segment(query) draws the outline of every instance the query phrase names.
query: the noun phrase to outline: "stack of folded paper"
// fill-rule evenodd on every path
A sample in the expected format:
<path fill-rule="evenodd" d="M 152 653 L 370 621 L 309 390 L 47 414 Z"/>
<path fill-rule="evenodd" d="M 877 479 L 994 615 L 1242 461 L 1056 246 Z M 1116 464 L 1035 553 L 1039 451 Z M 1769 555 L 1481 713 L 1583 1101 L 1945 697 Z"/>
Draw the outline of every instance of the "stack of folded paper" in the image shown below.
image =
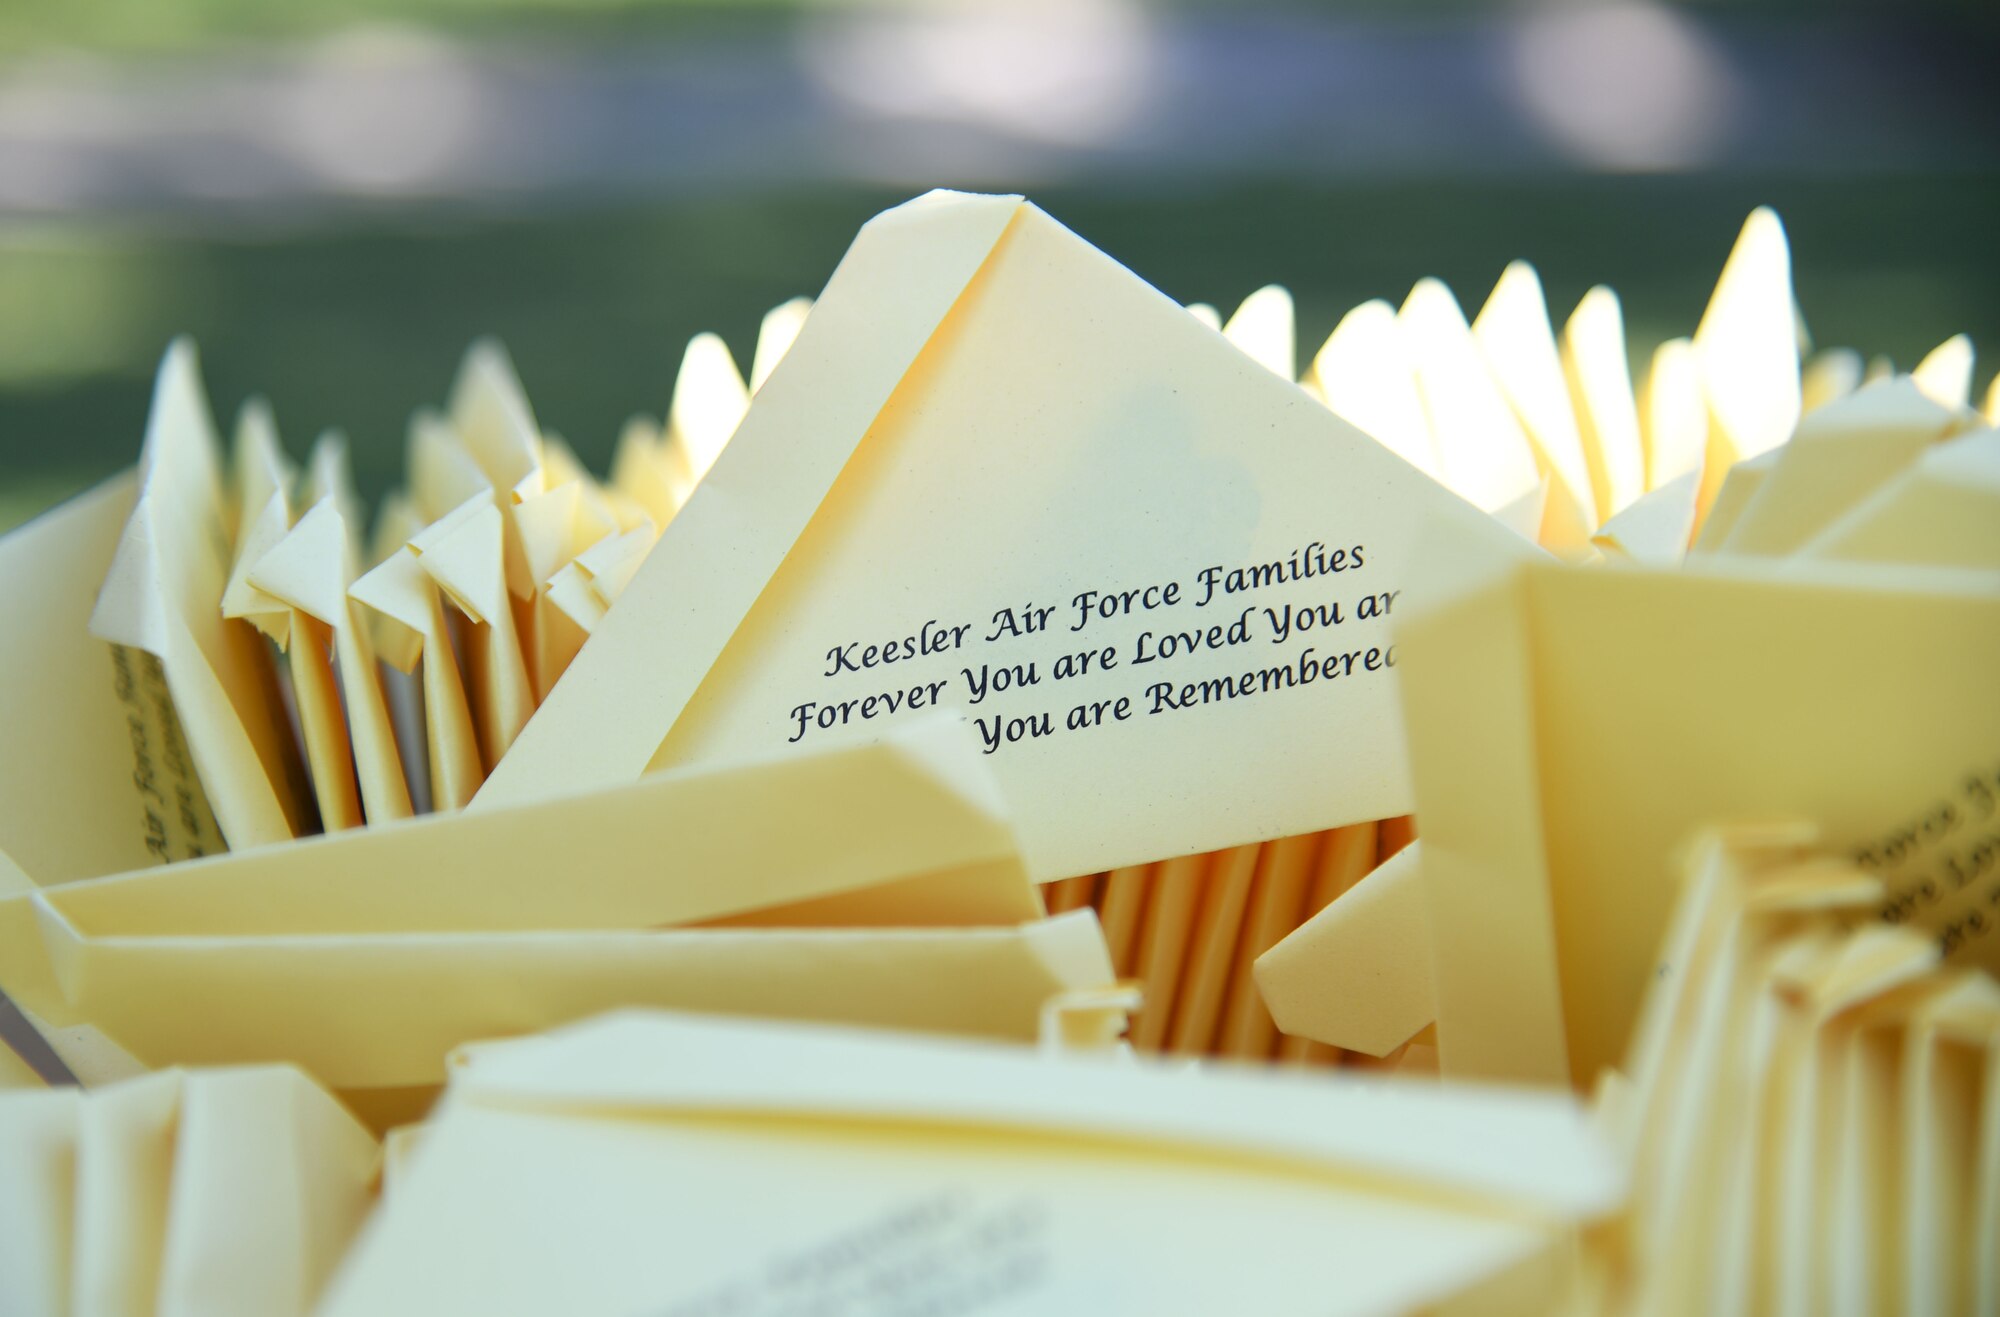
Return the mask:
<path fill-rule="evenodd" d="M 1943 968 L 1936 939 L 1868 918 L 1887 896 L 1882 881 L 1849 863 L 1804 855 L 1814 829 L 1766 826 L 1705 837 L 1691 858 L 1691 871 L 1635 1034 L 1628 1072 L 1605 1087 L 1603 1113 L 1635 1175 L 1631 1205 L 1617 1229 L 1621 1276 L 1606 1293 L 1622 1311 L 1991 1313 L 2000 1303 L 2000 989 L 1987 974 Z"/>
<path fill-rule="evenodd" d="M 163 1071 L 81 1092 L 72 1087 L 0 1094 L 0 1308 L 10 1314 L 201 1314 L 276 1317 L 307 1313 L 374 1201 L 380 1158 L 377 1142 L 339 1104 L 295 1070 L 281 1066 Z"/>
<path fill-rule="evenodd" d="M 2000 652 L 2000 432 L 1931 399 L 1908 380 L 1883 380 L 1807 416 L 1791 443 L 1735 470 L 1684 567 L 1581 568 L 1533 557 L 1434 574 L 1398 634 L 1412 775 L 1425 838 L 1264 955 L 1259 981 L 1285 1029 L 1378 1055 L 1436 1026 L 1447 1072 L 1586 1085 L 1621 1056 L 1675 892 L 1674 848 L 1705 824 L 1783 815 L 1803 817 L 1887 884 L 1881 915 L 1928 930 L 1956 962 L 2000 972 L 1991 812 L 2000 722 L 1990 671 Z"/>

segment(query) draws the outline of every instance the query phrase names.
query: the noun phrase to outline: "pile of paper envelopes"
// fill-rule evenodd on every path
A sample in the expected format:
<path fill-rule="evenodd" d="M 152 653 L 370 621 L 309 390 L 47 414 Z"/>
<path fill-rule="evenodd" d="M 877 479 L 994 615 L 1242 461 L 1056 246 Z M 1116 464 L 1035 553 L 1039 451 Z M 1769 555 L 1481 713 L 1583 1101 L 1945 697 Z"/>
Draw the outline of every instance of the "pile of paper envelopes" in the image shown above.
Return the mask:
<path fill-rule="evenodd" d="M 472 1049 L 326 1299 L 327 1317 L 414 1313 L 1147 1312 L 1388 1312 L 1462 1303 L 1479 1312 L 1545 1312 L 1577 1287 L 1575 1234 L 1619 1203 L 1623 1174 L 1573 1098 L 1310 1075 L 1209 1073 L 846 1031 L 629 1013 L 535 1039 Z"/>
<path fill-rule="evenodd" d="M 292 1068 L 272 1066 L 192 1071 L 166 1070 L 81 1092 L 74 1087 L 0 1093 L 0 1309 L 15 1317 L 64 1317 L 68 1314 L 160 1314 L 164 1317 L 284 1317 L 307 1314 L 374 1201 L 381 1153 L 375 1140 L 339 1103 Z"/>
<path fill-rule="evenodd" d="M 466 1040 L 531 1032 L 621 1004 L 653 1004 L 1035 1039 L 1049 997 L 1111 983 L 1102 940 L 1087 911 L 1044 920 L 997 797 L 964 727 L 943 721 L 909 724 L 881 741 L 734 767 L 658 774 L 626 787 L 485 814 L 444 814 L 21 893 L 0 901 L 0 958 L 9 992 L 61 1048 L 69 1027 L 101 1032 L 146 1066 L 277 1060 L 296 1062 L 368 1113 L 407 1111 L 443 1079 L 445 1053 Z"/>
<path fill-rule="evenodd" d="M 1604 1310 L 1635 1313 L 1874 1312 L 1913 1314 L 1992 1312 L 2000 1300 L 2000 989 L 1988 974 L 1944 966 L 1935 938 L 1873 920 L 1888 884 L 1850 863 L 1811 857 L 1812 828 L 1767 826 L 1708 835 L 1694 851 L 1685 891 L 1658 960 L 1625 1073 L 1602 1092 L 1602 1115 L 1634 1175 L 1632 1202 L 1605 1242 L 1617 1259 Z"/>
<path fill-rule="evenodd" d="M 2000 793 L 2000 710 L 1991 679 L 2000 655 L 2000 433 L 1923 395 L 1909 380 L 1883 380 L 1807 416 L 1792 442 L 1734 471 L 1684 567 L 1583 568 L 1526 560 L 1468 574 L 1454 557 L 1402 619 L 1399 652 L 1413 775 L 1425 839 L 1403 863 L 1375 874 L 1266 956 L 1261 977 L 1281 1022 L 1336 1044 L 1380 1051 L 1434 1022 L 1445 1072 L 1588 1086 L 1623 1055 L 1675 893 L 1676 851 L 1701 826 L 1782 815 L 1811 820 L 1829 847 L 1884 879 L 1881 917 L 1927 931 L 1954 962 L 2000 969 L 1994 804 Z"/>

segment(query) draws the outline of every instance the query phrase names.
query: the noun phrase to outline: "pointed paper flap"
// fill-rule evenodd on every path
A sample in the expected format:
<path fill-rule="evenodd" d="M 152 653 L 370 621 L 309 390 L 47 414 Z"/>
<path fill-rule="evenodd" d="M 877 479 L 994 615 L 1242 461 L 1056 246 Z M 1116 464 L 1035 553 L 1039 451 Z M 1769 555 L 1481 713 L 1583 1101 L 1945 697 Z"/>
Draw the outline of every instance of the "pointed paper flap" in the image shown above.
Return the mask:
<path fill-rule="evenodd" d="M 1982 429 L 1931 446 L 1915 461 L 1797 550 L 1798 559 L 1959 567 L 1982 571 L 2000 570 L 2000 432 Z"/>
<path fill-rule="evenodd" d="M 302 516 L 296 526 L 251 566 L 246 577 L 251 585 L 335 628 L 347 624 L 345 564 L 349 542 L 346 524 L 333 497 L 328 496 L 313 506 Z"/>
<path fill-rule="evenodd" d="M 412 498 L 422 522 L 434 522 L 481 492 L 491 492 L 493 485 L 447 421 L 433 412 L 419 412 L 411 421 L 406 459 Z"/>
<path fill-rule="evenodd" d="M 1603 550 L 1641 564 L 1659 567 L 1674 567 L 1683 562 L 1692 536 L 1700 487 L 1700 472 L 1692 469 L 1644 495 L 1608 520 L 1590 540 Z"/>
<path fill-rule="evenodd" d="M 1633 395 L 1620 300 L 1610 288 L 1599 286 L 1586 293 L 1564 328 L 1563 361 L 1576 411 L 1600 523 L 1628 506 L 1646 489 L 1646 473 L 1637 406 Z"/>
<path fill-rule="evenodd" d="M 540 492 L 539 478 L 541 457 L 539 435 L 530 405 L 506 350 L 496 339 L 479 339 L 468 349 L 453 387 L 449 408 L 450 423 L 494 489 L 529 494 Z"/>
<path fill-rule="evenodd" d="M 1801 371 L 1801 399 L 1802 415 L 1845 397 L 1863 386 L 1865 363 L 1859 352 L 1848 348 L 1831 348 L 1818 352 Z"/>
<path fill-rule="evenodd" d="M 576 563 L 589 578 L 591 591 L 607 609 L 615 603 L 641 566 L 657 538 L 651 526 L 644 524 L 616 536 L 601 539 L 577 556 Z"/>
<path fill-rule="evenodd" d="M 687 455 L 691 478 L 697 482 L 707 471 L 739 425 L 750 403 L 750 394 L 724 342 L 711 332 L 695 336 L 688 344 L 676 380 L 668 419 L 667 442 L 679 445 Z"/>
<path fill-rule="evenodd" d="M 1975 351 L 1970 337 L 1962 333 L 1952 337 L 1927 354 L 1912 371 L 1912 380 L 1925 395 L 1955 412 L 1970 406 Z"/>
<path fill-rule="evenodd" d="M 421 638 L 432 620 L 431 603 L 436 587 L 413 552 L 403 549 L 387 558 L 356 581 L 349 590 L 350 597 L 415 633 Z"/>
<path fill-rule="evenodd" d="M 1431 960 L 1431 938 L 1418 841 L 1400 851 L 1257 959 L 1256 982 L 1280 1030 L 1380 1058 L 1401 1046 L 1437 1019 Z"/>
<path fill-rule="evenodd" d="M 1957 417 L 1924 394 L 1913 379 L 1902 377 L 1873 384 L 1804 418 L 1794 439 L 1776 451 L 1775 462 L 1716 547 L 1717 552 L 1771 556 L 1793 553 L 1850 508 L 1872 494 L 1949 431 Z"/>
<path fill-rule="evenodd" d="M 421 533 L 411 543 L 425 572 L 447 593 L 452 602 L 476 622 L 488 622 L 498 617 L 501 609 L 507 607 L 501 513 L 488 494 L 478 494 Z"/>
<path fill-rule="evenodd" d="M 1012 201 L 966 198 L 892 212 L 865 230 L 730 445 L 480 794 L 491 805 L 668 766 L 878 734 L 904 713 L 940 705 L 974 718 L 1020 822 L 1032 872 L 1052 878 L 1406 812 L 1390 625 L 1415 539 L 1433 518 L 1461 524 L 1478 551 L 1507 554 L 1510 534 L 1236 350 L 1040 211 Z"/>
<path fill-rule="evenodd" d="M 766 313 L 761 323 L 754 352 L 749 387 L 753 394 L 759 390 L 791 346 L 811 309 L 811 299 L 800 297 L 789 300 Z"/>
<path fill-rule="evenodd" d="M 1377 299 L 1349 310 L 1313 360 L 1313 378 L 1324 401 L 1333 411 L 1425 473 L 1438 476 L 1438 459 L 1405 334 L 1393 307 Z"/>
<path fill-rule="evenodd" d="M 1773 211 L 1760 207 L 1748 218 L 1728 258 L 1693 340 L 1702 370 L 1722 466 L 1766 452 L 1789 438 L 1800 416 L 1799 360 L 1789 250 L 1782 225 Z M 1720 483 L 1719 470 L 1710 483 Z"/>
<path fill-rule="evenodd" d="M 1473 323 L 1472 332 L 1495 378 L 1520 418 L 1541 463 L 1552 476 L 1551 547 L 1574 545 L 1584 539 L 1597 521 L 1589 469 L 1541 285 L 1532 266 L 1518 260 L 1508 266 Z"/>
<path fill-rule="evenodd" d="M 1648 379 L 1641 417 L 1646 436 L 1648 489 L 1657 489 L 1692 471 L 1699 483 L 1706 458 L 1708 417 L 1699 363 L 1690 340 L 1674 338 L 1657 347 Z"/>
<path fill-rule="evenodd" d="M 1425 278 L 1416 284 L 1398 313 L 1398 322 L 1408 333 L 1418 383 L 1444 483 L 1477 505 L 1490 511 L 1505 507 L 1533 489 L 1540 478 L 1528 440 L 1487 367 L 1455 298 L 1439 280 Z"/>
<path fill-rule="evenodd" d="M 577 550 L 576 544 L 579 502 L 583 486 L 580 481 L 570 481 L 523 500 L 515 509 L 515 519 L 521 535 L 529 572 L 538 585 L 544 585 Z"/>
<path fill-rule="evenodd" d="M 274 488 L 259 509 L 247 509 L 239 532 L 235 562 L 221 600 L 223 616 L 250 620 L 281 646 L 288 644 L 290 606 L 283 600 L 257 587 L 249 579 L 252 568 L 283 540 L 291 529 L 290 509 L 283 488 Z"/>
<path fill-rule="evenodd" d="M 1250 294 L 1221 328 L 1224 336 L 1253 359 L 1288 381 L 1294 379 L 1296 354 L 1293 300 L 1289 292 L 1281 286 L 1269 285 Z"/>

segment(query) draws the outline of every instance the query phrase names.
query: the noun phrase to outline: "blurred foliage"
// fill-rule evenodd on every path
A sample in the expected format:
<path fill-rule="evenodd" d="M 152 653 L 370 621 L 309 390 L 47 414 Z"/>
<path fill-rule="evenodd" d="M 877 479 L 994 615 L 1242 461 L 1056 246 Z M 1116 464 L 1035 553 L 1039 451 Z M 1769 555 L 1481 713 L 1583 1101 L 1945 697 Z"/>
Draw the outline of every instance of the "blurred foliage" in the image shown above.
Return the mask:
<path fill-rule="evenodd" d="M 566 39 L 624 34 L 635 30 L 681 32 L 749 24 L 765 27 L 810 8 L 922 7 L 927 0 L 277 0 L 0 0 L 0 55 L 54 46 L 110 51 L 164 52 L 243 43 L 312 39 L 361 23 L 407 24 L 460 34 L 556 32 Z M 1822 22 L 1843 13 L 1891 14 L 1904 18 L 1925 11 L 2000 22 L 2000 7 L 1987 0 L 1696 0 L 1680 0 L 1680 8 L 1725 10 L 1731 15 L 1803 15 Z M 1329 12 L 1414 21 L 1521 8 L 1518 3 L 1470 0 L 1259 0 L 1259 10 Z M 1226 10 L 1238 7 L 1236 0 L 1140 0 L 1147 9 Z"/>
<path fill-rule="evenodd" d="M 365 493 L 379 494 L 400 472 L 405 421 L 414 406 L 441 403 L 463 347 L 478 334 L 497 333 L 512 351 L 544 427 L 561 433 L 599 470 L 625 417 L 663 411 L 686 338 L 716 329 L 746 363 L 764 309 L 823 284 L 858 225 L 901 194 L 854 191 L 731 197 L 490 219 L 444 213 L 355 215 L 287 228 L 77 226 L 0 229 L 0 526 L 131 462 L 139 447 L 153 363 L 173 333 L 195 334 L 219 417 L 225 425 L 245 395 L 267 395 L 295 454 L 324 426 L 349 433 Z M 1756 203 L 1775 204 L 1791 232 L 1800 302 L 1817 342 L 1887 354 L 1906 367 L 1949 334 L 1967 330 L 1986 353 L 2000 352 L 2000 267 L 1989 231 L 2000 180 L 1950 175 L 1884 179 L 1555 177 L 1401 182 L 1319 188 L 1257 183 L 1195 190 L 1039 189 L 1042 206 L 1178 299 L 1230 306 L 1263 282 L 1285 282 L 1299 300 L 1302 353 L 1310 353 L 1345 309 L 1372 296 L 1398 300 L 1420 275 L 1441 275 L 1473 313 L 1507 260 L 1524 256 L 1540 269 L 1559 317 L 1596 281 L 1621 293 L 1635 355 L 1693 328 L 1742 219 Z"/>

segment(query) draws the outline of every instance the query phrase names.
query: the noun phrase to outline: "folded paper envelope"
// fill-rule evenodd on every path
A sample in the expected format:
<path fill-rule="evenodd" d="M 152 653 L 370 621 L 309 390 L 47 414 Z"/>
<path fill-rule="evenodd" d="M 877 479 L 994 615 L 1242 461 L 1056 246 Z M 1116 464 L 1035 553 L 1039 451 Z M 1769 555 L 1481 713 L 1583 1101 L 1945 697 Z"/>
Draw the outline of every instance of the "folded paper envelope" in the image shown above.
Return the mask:
<path fill-rule="evenodd" d="M 488 815 L 442 815 L 0 899 L 0 984 L 46 1027 L 94 1023 L 149 1060 L 164 1055 L 110 1019 L 133 1003 L 103 1003 L 101 990 L 57 981 L 64 963 L 125 965 L 117 974 L 162 974 L 153 987 L 287 977 L 280 950 L 299 942 L 301 981 L 269 990 L 336 1008 L 338 984 L 307 985 L 304 977 L 367 979 L 376 960 L 447 980 L 459 955 L 466 973 L 501 976 L 509 946 L 542 968 L 507 985 L 510 1010 L 561 1014 L 564 986 L 589 981 L 601 992 L 656 960 L 692 964 L 724 943 L 700 938 L 660 944 L 643 936 L 602 942 L 618 960 L 593 969 L 583 964 L 599 932 L 694 924 L 773 928 L 1001 929 L 1004 958 L 1042 935 L 1011 928 L 1042 913 L 992 782 L 965 726 L 941 716 L 907 725 L 883 741 L 744 765 L 659 775 L 627 787 Z M 797 947 L 776 932 L 747 943 L 753 965 Z M 1108 972 L 1063 980 L 1060 986 L 1098 986 Z M 858 931 L 837 949 L 846 955 L 869 938 Z M 224 1047 L 204 1058 L 256 1057 Z M 1032 1015 L 1040 997 L 1019 1004 Z"/>
<path fill-rule="evenodd" d="M 879 734 L 908 713 L 938 705 L 974 719 L 1017 820 L 1031 873 L 1043 880 L 1399 814 L 1409 806 L 1387 618 L 1398 601 L 1410 546 L 1431 517 L 1461 522 L 1475 554 L 1524 552 L 1515 537 L 1339 419 L 1020 198 L 931 193 L 867 224 L 729 444 L 473 802 L 475 810 L 633 778 L 645 770 Z"/>
<path fill-rule="evenodd" d="M 170 345 L 159 370 L 138 470 L 136 498 L 90 614 L 90 633 L 154 656 L 161 665 L 193 766 L 178 784 L 168 807 L 179 814 L 211 808 L 224 840 L 238 847 L 288 839 L 301 833 L 311 813 L 308 793 L 295 769 L 280 695 L 263 653 L 263 638 L 249 626 L 222 616 L 221 605 L 229 574 L 226 515 L 215 431 L 202 390 L 193 345 L 183 338 Z"/>
<path fill-rule="evenodd" d="M 1765 825 L 1703 834 L 1688 849 L 1688 873 L 1628 1055 L 1625 1086 L 1599 1110 L 1632 1169 L 1633 1200 L 1614 1234 L 1636 1295 L 1621 1311 L 1951 1312 L 1991 1310 L 2000 1291 L 1991 1246 L 2000 1217 L 2000 989 L 1980 970 L 1940 969 L 1936 939 L 1856 917 L 1881 904 L 1882 885 L 1850 863 L 1813 852 L 1813 828 Z"/>
<path fill-rule="evenodd" d="M 1671 852 L 1707 820 L 1793 815 L 1817 824 L 1830 848 L 1852 854 L 1886 884 L 1885 916 L 1930 931 L 1959 959 L 2000 966 L 1991 908 L 2000 891 L 1989 805 L 2000 793 L 2000 711 L 1990 676 L 2000 658 L 2000 595 L 1993 574 L 1718 560 L 1683 572 L 1595 571 L 1532 563 L 1490 572 L 1401 619 L 1399 638 L 1434 956 L 1440 1046 L 1447 1073 L 1586 1084 L 1621 1055 L 1673 897 Z"/>
<path fill-rule="evenodd" d="M 1013 926 L 966 928 L 713 928 L 654 931 L 548 931 L 215 937 L 92 935 L 43 904 L 37 909 L 66 1004 L 151 1066 L 287 1060 L 340 1090 L 416 1088 L 443 1080 L 445 1053 L 468 1040 L 533 1033 L 626 1004 L 846 1023 L 1034 1041 L 1045 1002 L 1062 992 L 1108 987 L 1114 977 L 1093 912 L 1081 911 Z"/>
<path fill-rule="evenodd" d="M 1043 913 L 1038 894 L 1025 875 L 997 789 L 962 725 L 943 717 L 911 723 L 878 743 L 659 775 L 625 787 L 486 815 L 445 815 L 72 884 L 45 893 L 54 911 L 100 934 L 202 936 L 642 928 L 757 916 L 801 922 L 953 926 L 1017 923 Z M 20 901 L 0 915 L 0 928 L 16 924 Z"/>
<path fill-rule="evenodd" d="M 21 870 L 13 885 L 0 862 L 0 891 L 131 869 L 221 847 L 212 823 L 192 835 L 165 831 L 181 819 L 177 811 L 160 810 L 151 791 L 160 791 L 161 769 L 148 715 L 161 707 L 143 692 L 165 687 L 159 665 L 133 650 L 113 648 L 87 631 L 93 604 L 134 499 L 135 479 L 125 473 L 0 539 L 0 569 L 9 585 L 0 599 L 0 659 L 8 678 L 0 687 L 0 721 L 8 731 L 0 740 L 0 848 Z M 148 817 L 159 817 L 161 829 L 148 828 Z"/>
<path fill-rule="evenodd" d="M 1563 1291 L 1568 1230 L 1615 1207 L 1620 1177 L 1568 1098 L 1053 1059 L 961 1043 L 914 1044 L 887 1035 L 628 1013 L 524 1043 L 474 1049 L 414 1159 L 327 1293 L 327 1317 L 474 1308 L 484 1313 L 899 1311 L 1398 1312 L 1462 1295 L 1485 1311 L 1546 1311 Z"/>
<path fill-rule="evenodd" d="M 0 1097 L 0 1290 L 0 1310 L 12 1315 L 124 1313 L 268 1317 L 307 1313 L 371 1203 L 380 1159 L 377 1143 L 333 1098 L 289 1067 L 245 1067 L 190 1072 L 164 1071 L 90 1090 L 60 1089 Z"/>

